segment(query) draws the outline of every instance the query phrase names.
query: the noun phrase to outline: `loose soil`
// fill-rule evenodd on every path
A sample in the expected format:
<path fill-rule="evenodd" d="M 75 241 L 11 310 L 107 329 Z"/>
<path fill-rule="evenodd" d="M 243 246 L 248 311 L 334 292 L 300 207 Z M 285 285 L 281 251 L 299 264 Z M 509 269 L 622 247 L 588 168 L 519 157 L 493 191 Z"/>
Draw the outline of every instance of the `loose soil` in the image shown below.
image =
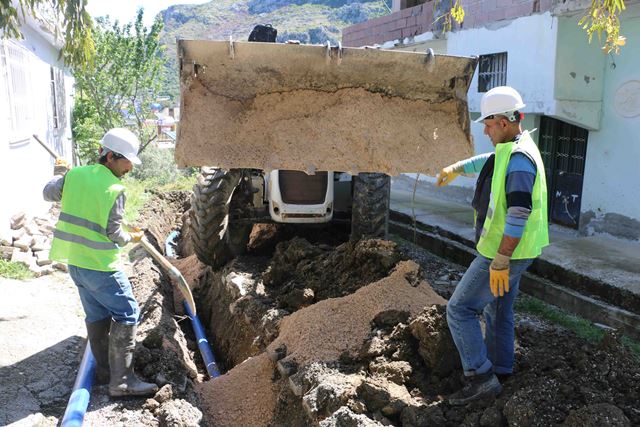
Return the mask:
<path fill-rule="evenodd" d="M 454 408 L 446 403 L 446 396 L 462 386 L 460 363 L 446 324 L 445 304 L 465 270 L 406 242 L 375 240 L 348 243 L 346 231 L 339 228 L 298 233 L 289 227 L 255 226 L 248 252 L 215 271 L 198 262 L 183 239 L 178 248 L 181 259 L 173 260 L 191 284 L 198 303 L 198 311 L 225 375 L 208 380 L 190 329 L 168 279 L 139 247 L 131 251 L 128 271 L 143 312 L 136 347 L 136 370 L 143 378 L 164 387 L 153 399 L 109 399 L 103 386 L 94 387 L 85 425 L 338 426 L 425 425 L 466 426 L 564 426 L 640 425 L 640 364 L 620 343 L 618 337 L 609 333 L 601 343 L 591 344 L 568 331 L 529 315 L 516 316 L 516 373 L 503 382 L 504 390 L 498 398 Z M 60 372 L 58 386 L 65 389 L 54 399 L 32 386 L 16 398 L 17 402 L 33 402 L 19 418 L 1 419 L 12 423 L 22 419 L 25 425 L 53 425 L 62 417 L 62 404 L 70 392 L 72 378 L 62 379 L 79 361 L 83 344 L 76 329 L 82 330 L 82 321 L 77 319 L 72 338 L 62 341 L 66 357 L 50 357 L 46 363 L 49 371 Z M 180 229 L 189 198 L 184 192 L 156 196 L 144 210 L 142 224 L 151 224 L 150 234 L 161 243 L 171 230 Z M 42 374 L 41 359 L 25 357 L 0 368 L 3 391 L 18 370 L 28 377 L 26 384 L 38 383 Z M 11 335 L 17 343 L 30 335 L 17 328 Z M 1 315 L 8 326 L 17 325 L 9 315 Z M 54 325 L 58 316 L 50 314 L 47 321 Z"/>

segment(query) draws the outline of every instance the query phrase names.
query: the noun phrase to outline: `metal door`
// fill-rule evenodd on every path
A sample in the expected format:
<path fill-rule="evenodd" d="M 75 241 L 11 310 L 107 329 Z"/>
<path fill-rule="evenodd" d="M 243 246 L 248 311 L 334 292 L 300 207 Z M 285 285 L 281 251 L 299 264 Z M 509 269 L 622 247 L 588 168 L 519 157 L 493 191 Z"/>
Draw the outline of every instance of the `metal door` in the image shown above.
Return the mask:
<path fill-rule="evenodd" d="M 553 118 L 542 116 L 540 126 L 539 147 L 545 167 L 548 190 L 549 221 L 578 229 L 580 211 L 588 134 L 587 130 L 561 121 Z"/>

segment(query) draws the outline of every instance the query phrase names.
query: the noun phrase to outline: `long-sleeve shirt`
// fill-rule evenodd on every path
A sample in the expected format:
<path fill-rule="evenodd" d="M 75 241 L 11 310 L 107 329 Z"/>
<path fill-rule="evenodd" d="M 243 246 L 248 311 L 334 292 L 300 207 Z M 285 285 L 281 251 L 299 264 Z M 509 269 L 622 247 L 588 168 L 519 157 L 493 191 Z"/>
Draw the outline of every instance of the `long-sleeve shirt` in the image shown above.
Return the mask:
<path fill-rule="evenodd" d="M 119 246 L 123 246 L 132 240 L 129 233 L 123 230 L 122 226 L 126 197 L 122 192 L 116 199 L 112 208 L 109 214 L 108 221 L 106 229 L 108 238 Z M 43 190 L 43 196 L 46 202 L 59 202 L 62 198 L 64 183 L 64 176 L 57 175 L 46 184 Z"/>
<path fill-rule="evenodd" d="M 522 153 L 514 153 L 511 157 L 508 164 L 506 179 L 507 214 L 504 234 L 513 237 L 522 237 L 526 222 L 531 212 L 532 206 L 532 197 L 533 187 L 537 172 L 535 164 L 529 157 Z M 454 169 L 458 172 L 468 174 L 480 172 L 489 158 L 493 153 L 484 153 L 459 162 L 454 165 Z M 482 190 L 485 191 L 490 191 L 490 187 Z M 481 228 L 483 224 L 476 224 Z"/>

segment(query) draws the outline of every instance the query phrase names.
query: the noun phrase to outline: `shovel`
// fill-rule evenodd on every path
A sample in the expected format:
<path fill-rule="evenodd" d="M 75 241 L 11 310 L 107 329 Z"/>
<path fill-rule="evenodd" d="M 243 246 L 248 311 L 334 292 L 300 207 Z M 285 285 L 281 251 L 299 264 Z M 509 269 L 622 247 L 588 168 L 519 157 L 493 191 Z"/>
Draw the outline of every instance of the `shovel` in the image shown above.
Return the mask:
<path fill-rule="evenodd" d="M 174 266 L 161 254 L 155 248 L 144 236 L 140 241 L 141 244 L 148 253 L 160 264 L 163 269 L 167 271 L 170 276 L 176 279 L 177 286 L 183 297 L 186 303 L 189 307 L 194 316 L 196 313 L 196 306 L 190 289 L 185 279 L 178 269 Z"/>

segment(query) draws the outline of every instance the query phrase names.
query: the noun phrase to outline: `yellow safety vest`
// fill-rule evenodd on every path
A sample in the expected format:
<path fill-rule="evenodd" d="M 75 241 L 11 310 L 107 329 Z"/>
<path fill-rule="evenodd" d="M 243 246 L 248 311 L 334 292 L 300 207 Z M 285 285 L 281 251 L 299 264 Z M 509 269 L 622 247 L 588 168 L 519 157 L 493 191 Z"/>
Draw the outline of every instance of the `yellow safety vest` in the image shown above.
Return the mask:
<path fill-rule="evenodd" d="M 56 228 L 50 252 L 50 259 L 83 268 L 101 271 L 115 271 L 119 269 L 119 247 L 107 237 L 107 226 L 109 215 L 117 198 L 125 189 L 120 180 L 105 166 L 100 164 L 72 168 L 66 175 L 62 195 L 62 203 L 60 216 Z"/>
<path fill-rule="evenodd" d="M 549 244 L 548 233 L 547 206 L 547 191 L 545 171 L 540 152 L 526 130 L 521 135 L 517 142 L 500 143 L 496 146 L 495 163 L 491 187 L 490 201 L 477 249 L 480 254 L 488 258 L 494 258 L 498 251 L 503 235 L 506 222 L 507 211 L 506 190 L 506 172 L 511 155 L 517 152 L 522 152 L 535 162 L 537 173 L 532 192 L 532 211 L 526 223 L 522 237 L 511 258 L 516 259 L 530 259 L 539 256 L 543 248 Z"/>

